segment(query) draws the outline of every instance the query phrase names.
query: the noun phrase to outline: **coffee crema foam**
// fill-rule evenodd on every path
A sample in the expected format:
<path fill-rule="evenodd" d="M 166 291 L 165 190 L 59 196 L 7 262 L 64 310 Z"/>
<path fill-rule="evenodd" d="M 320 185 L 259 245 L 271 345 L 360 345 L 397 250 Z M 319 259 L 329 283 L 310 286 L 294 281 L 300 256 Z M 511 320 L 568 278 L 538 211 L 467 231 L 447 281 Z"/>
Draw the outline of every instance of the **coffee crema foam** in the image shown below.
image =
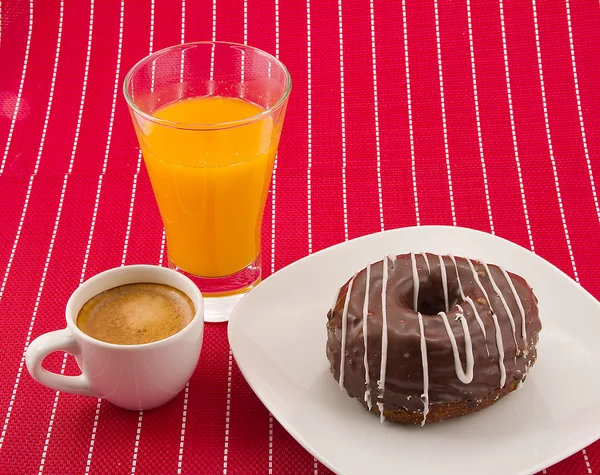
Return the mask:
<path fill-rule="evenodd" d="M 179 290 L 167 285 L 152 283 L 132 283 L 109 289 L 93 297 L 84 304 L 78 314 L 76 324 L 79 329 L 92 338 L 113 344 L 132 345 L 148 343 L 168 338 L 186 327 L 195 316 L 195 307 L 187 295 Z"/>

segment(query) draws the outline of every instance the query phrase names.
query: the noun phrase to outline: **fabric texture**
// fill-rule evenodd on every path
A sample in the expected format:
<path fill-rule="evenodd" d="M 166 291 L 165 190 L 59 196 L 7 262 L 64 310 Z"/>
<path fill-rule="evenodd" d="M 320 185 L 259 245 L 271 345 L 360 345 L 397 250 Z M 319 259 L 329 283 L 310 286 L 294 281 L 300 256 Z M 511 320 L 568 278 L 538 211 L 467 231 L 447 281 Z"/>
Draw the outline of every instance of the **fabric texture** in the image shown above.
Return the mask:
<path fill-rule="evenodd" d="M 135 473 L 330 474 L 270 416 L 246 383 L 229 351 L 226 324 L 207 324 L 199 367 L 184 391 L 166 406 L 143 414 L 122 411 L 105 402 L 52 391 L 35 383 L 24 366 L 24 350 L 37 335 L 64 327 L 64 308 L 69 295 L 82 281 L 103 270 L 123 264 L 146 263 L 167 265 L 162 225 L 121 90 L 125 73 L 148 53 L 180 42 L 214 39 L 250 44 L 278 56 L 290 69 L 293 87 L 263 223 L 263 259 L 265 276 L 310 253 L 358 236 L 396 227 L 433 224 L 457 225 L 494 233 L 540 254 L 599 298 L 600 213 L 596 185 L 600 178 L 600 69 L 598 65 L 600 10 L 598 1 L 343 0 L 110 0 L 3 0 L 0 5 L 0 189 L 3 200 L 0 221 L 0 474 Z M 600 442 L 543 471 L 550 474 L 600 473 Z M 76 374 L 75 360 L 54 353 L 45 363 L 50 370 Z"/>

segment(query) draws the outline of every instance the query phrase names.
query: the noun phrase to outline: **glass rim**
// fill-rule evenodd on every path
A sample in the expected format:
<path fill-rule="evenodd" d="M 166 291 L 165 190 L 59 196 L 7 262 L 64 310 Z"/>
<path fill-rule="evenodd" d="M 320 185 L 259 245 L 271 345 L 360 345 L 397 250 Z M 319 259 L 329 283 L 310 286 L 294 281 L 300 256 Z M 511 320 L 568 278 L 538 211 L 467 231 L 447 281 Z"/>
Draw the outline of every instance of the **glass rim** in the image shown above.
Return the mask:
<path fill-rule="evenodd" d="M 154 123 L 173 128 L 187 130 L 217 130 L 237 127 L 251 123 L 271 115 L 283 106 L 288 99 L 292 84 L 290 73 L 285 65 L 276 57 L 258 48 L 244 44 L 222 41 L 198 41 L 178 44 L 170 46 L 154 52 L 138 61 L 129 71 L 126 75 L 123 82 L 123 93 L 126 101 L 129 107 L 133 112 Z M 283 93 L 276 103 L 270 107 L 260 112 L 249 117 L 232 121 L 208 124 L 178 122 L 159 118 L 140 109 L 134 102 L 128 91 L 128 86 L 131 82 L 133 75 L 143 66 L 147 63 L 171 51 L 185 47 L 200 45 L 217 45 L 238 47 L 258 53 L 267 57 L 281 67 L 287 80 L 287 84 Z"/>

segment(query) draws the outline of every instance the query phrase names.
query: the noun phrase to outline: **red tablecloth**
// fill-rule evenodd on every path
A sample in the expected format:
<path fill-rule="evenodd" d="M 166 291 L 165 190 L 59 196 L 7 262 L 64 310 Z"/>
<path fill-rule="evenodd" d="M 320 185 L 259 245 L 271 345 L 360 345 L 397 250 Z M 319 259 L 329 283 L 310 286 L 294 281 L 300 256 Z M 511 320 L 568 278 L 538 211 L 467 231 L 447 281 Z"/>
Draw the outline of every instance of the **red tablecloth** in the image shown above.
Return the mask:
<path fill-rule="evenodd" d="M 599 298 L 600 211 L 595 183 L 600 182 L 600 70 L 598 66 L 600 7 L 597 1 L 470 1 L 402 0 L 320 1 L 234 0 L 172 1 L 8 0 L 0 2 L 0 189 L 3 202 L 0 217 L 0 473 L 226 473 L 323 474 L 329 471 L 297 444 L 269 414 L 246 384 L 229 352 L 225 324 L 207 324 L 201 362 L 185 391 L 163 408 L 142 414 L 122 411 L 103 401 L 53 392 L 35 383 L 24 368 L 24 352 L 32 338 L 63 325 L 65 301 L 80 282 L 102 270 L 123 264 L 166 262 L 161 222 L 121 92 L 122 81 L 130 66 L 150 52 L 179 42 L 214 38 L 251 44 L 279 56 L 289 68 L 294 83 L 278 160 L 265 213 L 263 255 L 266 275 L 314 251 L 367 233 L 416 224 L 453 224 L 495 233 L 531 249 L 563 270 Z M 600 442 L 551 468 L 546 473 L 583 474 L 600 473 Z M 75 362 L 56 353 L 48 361 L 49 368 L 75 373 Z"/>

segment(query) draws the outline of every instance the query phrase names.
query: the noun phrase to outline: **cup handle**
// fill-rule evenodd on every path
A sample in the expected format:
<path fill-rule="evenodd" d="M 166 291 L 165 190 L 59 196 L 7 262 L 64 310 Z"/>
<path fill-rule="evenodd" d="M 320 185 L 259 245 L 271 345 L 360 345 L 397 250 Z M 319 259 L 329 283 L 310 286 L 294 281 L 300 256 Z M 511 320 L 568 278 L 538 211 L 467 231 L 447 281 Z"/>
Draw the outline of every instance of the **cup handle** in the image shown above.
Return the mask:
<path fill-rule="evenodd" d="M 42 367 L 43 360 L 50 354 L 56 351 L 63 351 L 75 356 L 79 356 L 81 354 L 79 346 L 71 334 L 67 329 L 64 329 L 44 334 L 35 339 L 29 346 L 26 353 L 26 365 L 29 372 L 34 379 L 41 384 L 53 389 L 74 394 L 92 396 L 98 396 L 91 390 L 88 378 L 83 374 L 76 376 L 66 376 L 48 371 Z"/>

